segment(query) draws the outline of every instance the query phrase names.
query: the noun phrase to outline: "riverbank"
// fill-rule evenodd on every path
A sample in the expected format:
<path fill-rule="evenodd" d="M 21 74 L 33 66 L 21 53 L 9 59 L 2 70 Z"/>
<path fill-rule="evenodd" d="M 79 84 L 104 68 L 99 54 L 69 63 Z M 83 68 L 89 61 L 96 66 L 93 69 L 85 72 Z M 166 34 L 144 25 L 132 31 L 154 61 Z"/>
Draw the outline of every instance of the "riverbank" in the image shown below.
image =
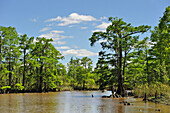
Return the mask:
<path fill-rule="evenodd" d="M 161 96 L 156 98 L 154 97 L 147 97 L 149 98 L 145 101 L 150 101 L 155 103 L 159 103 L 163 104 L 168 105 L 170 106 L 170 95 L 163 95 Z"/>

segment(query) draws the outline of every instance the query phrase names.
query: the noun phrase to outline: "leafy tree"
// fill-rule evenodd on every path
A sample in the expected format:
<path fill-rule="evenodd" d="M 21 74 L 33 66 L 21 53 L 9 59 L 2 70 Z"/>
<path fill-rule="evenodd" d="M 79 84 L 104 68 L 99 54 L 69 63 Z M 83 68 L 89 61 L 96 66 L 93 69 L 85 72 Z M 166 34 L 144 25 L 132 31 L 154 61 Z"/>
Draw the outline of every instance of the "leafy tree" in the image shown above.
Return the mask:
<path fill-rule="evenodd" d="M 34 37 L 29 38 L 26 34 L 22 35 L 21 34 L 19 42 L 20 46 L 19 46 L 21 50 L 22 53 L 23 51 L 23 62 L 24 66 L 23 73 L 23 77 L 22 86 L 25 86 L 25 79 L 26 65 L 26 58 L 27 60 L 26 56 L 28 56 L 28 51 L 30 48 L 31 44 L 33 41 Z"/>
<path fill-rule="evenodd" d="M 170 61 L 170 33 L 169 35 L 170 31 L 170 6 L 168 6 L 165 11 L 163 16 L 160 20 L 158 26 L 156 26 L 154 30 L 150 32 L 152 32 L 151 39 L 151 41 L 154 42 L 154 46 L 152 48 L 152 55 L 155 60 L 154 66 L 159 67 L 159 70 L 158 67 L 155 71 L 155 74 L 159 76 L 159 79 L 157 79 L 161 82 L 166 82 L 166 81 L 168 77 L 169 72 L 170 74 L 170 65 L 169 67 Z M 170 79 L 170 76 L 169 77 Z"/>
<path fill-rule="evenodd" d="M 76 82 L 77 86 L 76 86 L 77 88 L 79 84 L 81 88 L 82 87 L 83 91 L 84 90 L 86 86 L 84 85 L 89 82 L 87 81 L 89 80 L 93 81 L 91 80 L 93 79 L 91 75 L 92 67 L 92 61 L 91 59 L 87 57 L 83 57 L 82 59 L 77 58 L 75 59 L 71 58 L 69 63 L 68 64 L 68 76 L 69 76 L 73 78 L 71 82 L 73 87 L 76 87 L 74 86 Z"/>
<path fill-rule="evenodd" d="M 80 65 L 79 60 L 77 57 L 75 60 L 72 58 L 71 58 L 69 63 L 67 64 L 68 68 L 68 76 L 72 78 L 71 83 L 72 87 L 75 87 L 75 84 L 77 80 L 77 69 Z"/>
<path fill-rule="evenodd" d="M 128 55 L 130 56 L 129 63 L 127 66 L 127 72 L 126 83 L 130 85 L 131 88 L 135 86 L 136 84 L 140 85 L 138 84 L 143 84 L 147 82 L 150 83 L 151 80 L 149 68 L 150 62 L 149 50 L 150 50 L 149 48 L 148 37 L 144 38 L 143 40 L 139 41 L 135 44 L 133 48 L 134 48 L 132 52 Z"/>
<path fill-rule="evenodd" d="M 83 83 L 83 89 L 85 89 L 85 86 L 86 80 L 88 77 L 88 73 L 92 71 L 92 65 L 91 67 L 92 63 L 92 60 L 90 58 L 84 57 L 81 59 L 81 64 L 84 70 L 83 77 L 82 75 Z"/>
<path fill-rule="evenodd" d="M 0 46 L 1 50 L 2 51 L 0 52 L 4 54 L 0 55 L 1 59 L 3 56 L 4 60 L 4 63 L 7 64 L 8 64 L 6 68 L 7 68 L 9 72 L 8 81 L 8 85 L 11 86 L 12 84 L 11 85 L 12 81 L 12 75 L 13 69 L 17 60 L 18 59 L 20 55 L 19 48 L 17 47 L 19 39 L 18 36 L 18 34 L 15 28 L 11 27 L 0 27 L 1 31 L 1 48 Z M 1 60 L 2 62 L 2 59 Z"/>
<path fill-rule="evenodd" d="M 123 51 L 128 51 L 128 48 L 125 48 L 127 47 L 123 45 L 131 45 L 132 41 L 129 41 L 130 39 L 135 37 L 134 35 L 138 33 L 144 33 L 150 29 L 150 26 L 145 25 L 147 26 L 141 25 L 143 26 L 134 27 L 130 24 L 128 24 L 121 19 L 115 18 L 110 17 L 109 20 L 110 21 L 112 22 L 112 25 L 108 26 L 106 30 L 106 32 L 94 32 L 92 36 L 89 40 L 91 41 L 91 46 L 93 46 L 95 42 L 99 41 L 100 40 L 105 40 L 105 41 L 101 43 L 101 47 L 102 45 L 104 55 L 108 57 L 108 61 L 109 60 L 113 60 L 113 57 L 114 57 L 116 63 L 115 67 L 117 71 L 118 77 L 118 86 L 117 93 L 121 95 L 124 95 L 123 80 L 122 71 L 122 67 L 123 55 Z M 109 58 L 110 55 L 114 55 L 113 56 L 112 58 Z M 125 60 L 124 58 L 125 62 L 127 62 L 126 59 Z M 124 52 L 127 54 L 129 53 Z"/>
<path fill-rule="evenodd" d="M 37 66 L 39 67 L 36 67 L 37 74 L 38 78 L 37 76 L 38 88 L 39 92 L 42 92 L 43 88 L 43 84 L 45 84 L 45 91 L 47 88 L 47 83 L 49 79 L 50 78 L 51 78 L 50 80 L 54 80 L 54 82 L 57 81 L 53 79 L 53 77 L 56 78 L 54 77 L 55 75 L 49 71 L 55 72 L 54 71 L 56 70 L 52 70 L 56 68 L 57 67 L 55 67 L 58 62 L 58 60 L 63 58 L 63 56 L 61 56 L 60 52 L 56 50 L 54 46 L 50 43 L 50 42 L 54 41 L 51 39 L 47 39 L 43 37 L 44 38 L 37 37 L 37 41 L 32 51 L 33 59 L 34 57 L 38 65 Z M 52 87 L 56 87 L 53 82 L 52 84 L 51 82 Z M 53 76 L 52 78 L 51 77 L 52 76 Z"/>

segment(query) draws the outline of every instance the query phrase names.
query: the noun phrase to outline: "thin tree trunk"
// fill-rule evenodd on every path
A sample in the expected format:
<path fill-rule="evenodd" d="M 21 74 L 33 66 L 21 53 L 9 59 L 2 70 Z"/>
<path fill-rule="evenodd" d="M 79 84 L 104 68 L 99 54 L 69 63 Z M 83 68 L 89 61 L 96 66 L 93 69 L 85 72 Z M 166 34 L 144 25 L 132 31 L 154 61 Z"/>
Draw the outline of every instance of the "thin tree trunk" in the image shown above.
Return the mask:
<path fill-rule="evenodd" d="M 147 79 L 149 85 L 150 82 L 149 69 L 148 57 L 147 49 L 147 47 L 146 50 L 146 59 L 147 63 L 146 61 L 147 69 Z"/>
<path fill-rule="evenodd" d="M 9 62 L 8 71 L 10 71 L 9 74 L 9 86 L 11 86 L 11 79 L 12 75 L 11 70 L 11 55 L 9 53 Z M 10 48 L 8 48 L 9 50 L 10 53 Z"/>
<path fill-rule="evenodd" d="M 21 85 L 25 86 L 25 65 L 26 61 L 25 63 L 26 56 L 25 53 L 26 55 L 26 49 L 24 49 L 24 65 L 23 78 L 23 84 Z"/>
<path fill-rule="evenodd" d="M 37 79 L 37 90 L 38 92 L 39 84 L 39 75 L 38 77 L 39 73 L 39 69 L 40 68 L 36 67 Z M 38 63 L 38 58 L 37 61 Z"/>
<path fill-rule="evenodd" d="M 42 92 L 42 82 L 43 84 L 42 79 L 42 75 L 43 67 L 43 63 L 41 61 L 40 73 L 40 81 L 39 88 L 39 92 Z"/>
<path fill-rule="evenodd" d="M 43 61 L 44 60 L 40 59 L 41 63 L 40 72 L 40 80 L 39 91 L 42 92 L 42 88 L 43 80 L 42 74 L 43 70 Z M 44 52 L 45 46 L 42 51 L 42 56 L 44 56 Z"/>
<path fill-rule="evenodd" d="M 125 67 L 127 66 L 125 66 L 127 54 L 127 50 L 126 49 L 127 45 L 126 40 L 127 42 L 127 38 L 125 38 L 125 44 L 126 42 L 125 49 L 125 53 L 123 54 L 125 54 L 123 66 L 123 80 L 124 82 L 125 71 Z"/>
<path fill-rule="evenodd" d="M 83 90 L 85 90 L 85 79 L 83 82 Z"/>

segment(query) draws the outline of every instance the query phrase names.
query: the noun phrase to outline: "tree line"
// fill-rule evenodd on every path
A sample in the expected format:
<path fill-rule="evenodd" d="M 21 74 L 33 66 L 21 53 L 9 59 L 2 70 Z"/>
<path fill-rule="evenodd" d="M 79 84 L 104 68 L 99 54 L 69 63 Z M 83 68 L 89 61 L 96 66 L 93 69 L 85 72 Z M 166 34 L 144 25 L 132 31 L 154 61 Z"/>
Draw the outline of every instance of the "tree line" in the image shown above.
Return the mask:
<path fill-rule="evenodd" d="M 75 59 L 71 58 L 70 62 L 68 64 L 68 73 L 66 70 L 66 66 L 59 62 L 65 57 L 50 43 L 54 40 L 43 37 L 37 37 L 36 39 L 33 37 L 29 37 L 25 34 L 23 35 L 19 35 L 14 27 L 6 27 L 0 26 L 0 86 L 1 92 L 19 92 L 17 91 L 24 92 L 34 92 L 55 91 L 56 89 L 60 89 L 64 86 L 73 86 L 73 88 L 83 89 L 88 88 L 84 86 L 88 83 L 91 88 L 95 85 L 94 74 L 91 74 L 92 68 L 92 60 L 86 57 L 81 59 L 77 58 Z"/>
<path fill-rule="evenodd" d="M 128 23 L 124 22 L 122 18 L 117 18 L 110 17 L 109 20 L 112 24 L 107 27 L 105 32 L 94 32 L 90 39 L 91 46 L 100 41 L 102 49 L 99 53 L 99 58 L 95 68 L 93 69 L 92 65 L 92 61 L 89 57 L 77 58 L 71 58 L 66 67 L 59 61 L 64 59 L 64 56 L 50 43 L 54 40 L 43 37 L 29 37 L 25 34 L 23 35 L 19 35 L 14 27 L 6 27 L 0 26 L 0 88 L 1 92 L 10 91 L 12 92 L 17 91 L 36 91 L 40 92 L 47 91 L 52 91 L 58 89 L 98 89 L 115 88 L 117 94 L 125 95 L 125 89 L 133 89 L 139 92 L 140 86 L 149 87 L 153 86 L 154 88 L 156 83 L 163 86 L 169 87 L 170 83 L 170 5 L 166 9 L 162 18 L 160 18 L 159 23 L 152 31 L 151 26 L 143 25 L 135 27 Z M 140 35 L 144 33 L 149 32 L 149 29 L 152 35 L 147 37 L 141 40 L 139 40 Z"/>

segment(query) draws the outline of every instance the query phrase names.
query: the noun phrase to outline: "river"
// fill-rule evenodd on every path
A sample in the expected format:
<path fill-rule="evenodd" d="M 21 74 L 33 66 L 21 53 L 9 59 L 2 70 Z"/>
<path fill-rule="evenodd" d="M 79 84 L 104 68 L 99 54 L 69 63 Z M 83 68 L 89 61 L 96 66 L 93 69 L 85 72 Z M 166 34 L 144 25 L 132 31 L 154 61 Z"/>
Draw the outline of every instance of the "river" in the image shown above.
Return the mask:
<path fill-rule="evenodd" d="M 110 98 L 101 98 L 102 95 L 108 94 L 108 92 L 103 93 L 99 91 L 67 91 L 63 92 L 59 92 L 41 93 L 31 93 L 11 94 L 0 94 L 0 113 L 153 113 L 157 112 L 166 113 L 170 113 L 170 106 L 165 105 L 161 104 L 157 104 L 149 102 L 145 103 L 141 100 L 143 99 L 125 98 L 114 99 Z M 119 103 L 123 101 L 127 101 L 133 104 L 133 105 L 128 106 L 124 106 L 124 105 Z M 162 111 L 155 111 L 159 109 Z M 94 97 L 92 99 L 92 93 Z"/>

